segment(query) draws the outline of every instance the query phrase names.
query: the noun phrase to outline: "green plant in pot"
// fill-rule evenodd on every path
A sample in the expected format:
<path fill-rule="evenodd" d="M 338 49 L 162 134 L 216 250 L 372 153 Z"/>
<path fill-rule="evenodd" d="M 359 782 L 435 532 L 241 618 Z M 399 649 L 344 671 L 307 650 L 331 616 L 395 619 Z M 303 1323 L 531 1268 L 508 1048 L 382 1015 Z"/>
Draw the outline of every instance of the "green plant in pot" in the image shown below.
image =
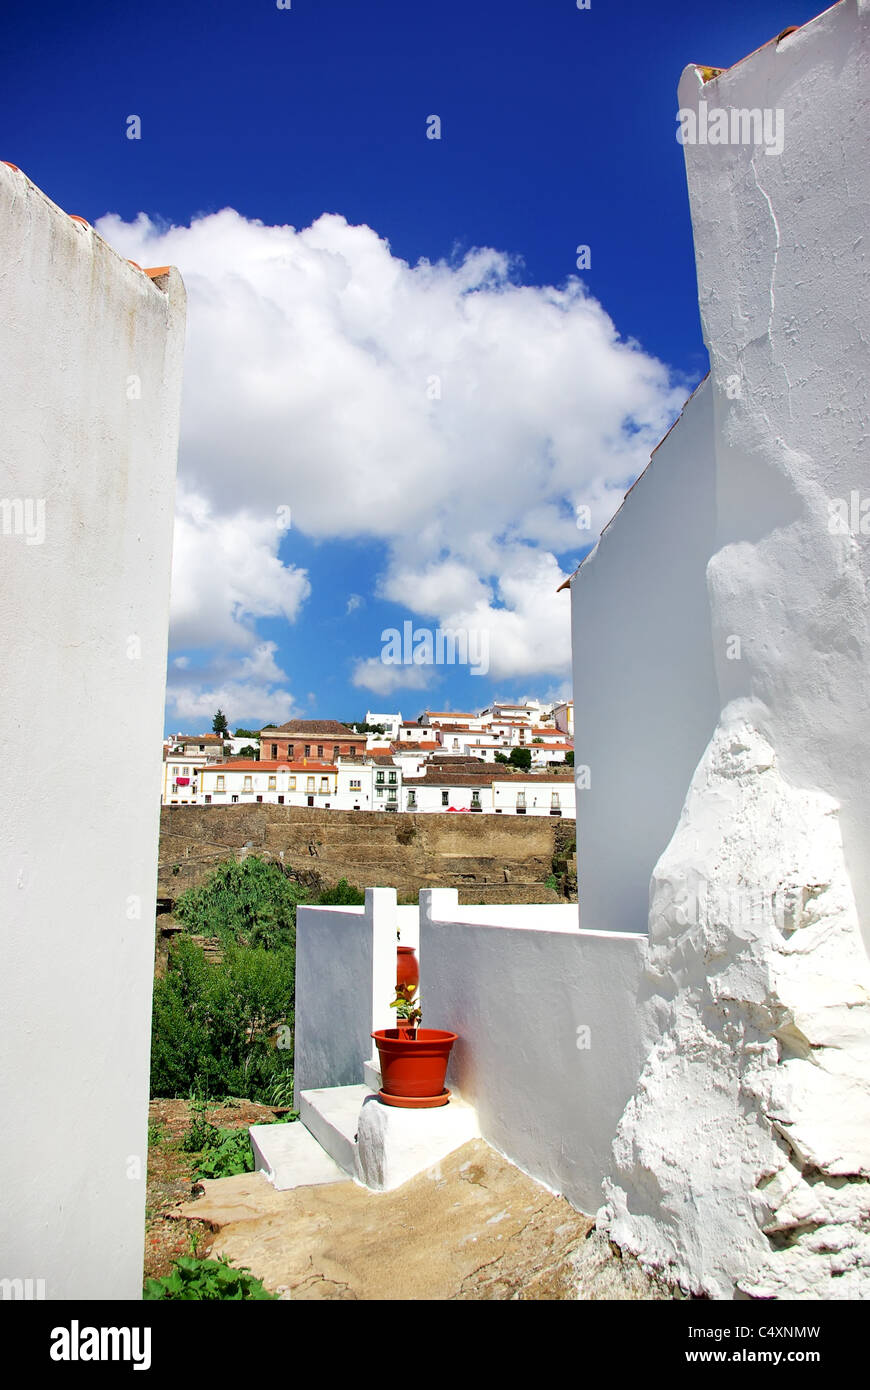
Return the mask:
<path fill-rule="evenodd" d="M 402 984 L 397 986 L 396 997 L 389 1006 L 397 1010 L 397 1027 L 404 1032 L 410 1032 L 410 1036 L 415 1036 L 422 1019 L 422 1012 L 417 997 L 417 984 Z"/>

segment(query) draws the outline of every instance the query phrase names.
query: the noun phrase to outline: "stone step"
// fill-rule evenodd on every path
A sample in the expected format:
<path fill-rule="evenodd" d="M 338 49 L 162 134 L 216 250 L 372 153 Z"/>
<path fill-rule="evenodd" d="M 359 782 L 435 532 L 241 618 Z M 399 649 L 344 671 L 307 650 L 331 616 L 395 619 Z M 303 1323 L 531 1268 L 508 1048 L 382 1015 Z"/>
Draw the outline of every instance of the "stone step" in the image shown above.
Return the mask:
<path fill-rule="evenodd" d="M 364 1100 L 373 1094 L 365 1084 L 308 1090 L 301 1092 L 299 1098 L 300 1121 L 310 1132 L 330 1157 L 348 1174 L 353 1175 L 355 1171 L 356 1140 L 359 1116 Z"/>
<path fill-rule="evenodd" d="M 255 1164 L 255 1171 L 263 1173 L 278 1191 L 299 1187 L 320 1185 L 348 1180 L 348 1173 L 336 1163 L 300 1121 L 285 1124 L 253 1125 L 249 1129 Z"/>

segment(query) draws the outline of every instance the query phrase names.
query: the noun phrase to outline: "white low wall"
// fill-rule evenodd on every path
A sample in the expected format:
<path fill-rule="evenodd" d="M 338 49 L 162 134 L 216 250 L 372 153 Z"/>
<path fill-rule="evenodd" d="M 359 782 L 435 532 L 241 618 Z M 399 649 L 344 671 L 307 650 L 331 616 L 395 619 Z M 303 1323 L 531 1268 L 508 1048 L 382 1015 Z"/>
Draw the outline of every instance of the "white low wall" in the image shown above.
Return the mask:
<path fill-rule="evenodd" d="M 297 1104 L 300 1091 L 335 1086 L 362 1084 L 364 1064 L 372 1058 L 374 1045 L 370 1035 L 375 1029 L 394 1026 L 395 1014 L 389 1006 L 395 994 L 397 944 L 418 947 L 418 909 L 414 906 L 397 908 L 395 888 L 368 888 L 365 907 L 298 907 L 297 912 L 296 957 L 296 997 L 294 1079 Z"/>
<path fill-rule="evenodd" d="M 634 1090 L 652 1040 L 642 1035 L 639 1008 L 647 949 L 646 935 L 578 931 L 574 907 L 551 906 L 477 909 L 458 906 L 457 890 L 439 889 L 421 892 L 421 989 L 425 1002 L 425 1025 L 458 1033 L 447 1081 L 477 1110 L 482 1136 L 514 1163 L 591 1215 L 602 1203 L 602 1182 L 612 1164 L 611 1145 L 623 1108 Z M 514 923 L 497 927 L 492 921 L 499 912 Z M 526 913 L 532 924 L 524 930 L 517 918 Z"/>

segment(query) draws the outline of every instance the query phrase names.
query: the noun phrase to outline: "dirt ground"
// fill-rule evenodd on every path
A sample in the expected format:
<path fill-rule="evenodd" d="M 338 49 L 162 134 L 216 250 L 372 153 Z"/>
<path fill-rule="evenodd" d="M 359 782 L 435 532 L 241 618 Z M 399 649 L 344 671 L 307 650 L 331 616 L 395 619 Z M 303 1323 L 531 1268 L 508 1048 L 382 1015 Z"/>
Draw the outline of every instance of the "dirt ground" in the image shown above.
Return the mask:
<path fill-rule="evenodd" d="M 192 1115 L 189 1101 L 182 1099 L 158 1100 L 149 1102 L 149 1140 L 146 1207 L 145 1255 L 143 1279 L 164 1277 L 170 1273 L 174 1261 L 181 1255 L 195 1254 L 202 1258 L 209 1257 L 216 1234 L 199 1221 L 169 1220 L 165 1214 L 203 1190 L 195 1184 L 194 1174 L 199 1155 L 184 1152 L 181 1143 L 190 1126 Z M 244 1100 L 229 1100 L 207 1108 L 206 1118 L 220 1128 L 245 1129 L 252 1124 L 272 1121 L 278 1113 L 269 1107 Z"/>

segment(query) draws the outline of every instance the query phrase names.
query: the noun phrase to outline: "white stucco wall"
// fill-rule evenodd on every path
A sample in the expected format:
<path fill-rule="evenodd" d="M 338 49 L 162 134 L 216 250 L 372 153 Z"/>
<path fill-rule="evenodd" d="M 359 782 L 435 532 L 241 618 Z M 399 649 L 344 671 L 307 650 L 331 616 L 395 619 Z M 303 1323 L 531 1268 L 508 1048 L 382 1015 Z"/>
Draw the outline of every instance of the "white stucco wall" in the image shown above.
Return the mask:
<path fill-rule="evenodd" d="M 162 738 L 174 490 L 185 310 L 184 288 L 175 270 L 157 284 L 122 259 L 88 227 L 73 221 L 19 172 L 0 164 L 0 334 L 2 341 L 3 498 L 44 502 L 44 538 L 32 545 L 21 535 L 0 533 L 0 639 L 4 653 L 4 711 L 0 739 L 4 807 L 0 893 L 4 967 L 0 974 L 2 1157 L 0 1192 L 0 1278 L 44 1278 L 47 1298 L 138 1299 L 142 1283 L 150 1023 L 161 765 L 154 752 Z M 94 736 L 123 731 L 124 755 L 104 769 L 94 755 Z"/>
<path fill-rule="evenodd" d="M 296 1093 L 314 1088 L 362 1084 L 364 1064 L 373 1056 L 372 1030 L 394 1025 L 395 1014 L 389 1006 L 395 992 L 397 944 L 418 946 L 417 908 L 397 908 L 395 888 L 367 888 L 365 908 L 299 907 L 297 913 L 294 1081 Z"/>
<path fill-rule="evenodd" d="M 466 908 L 458 905 L 456 890 L 438 889 L 421 892 L 421 984 L 425 1025 L 457 1032 L 447 1080 L 477 1111 L 482 1136 L 519 1167 L 591 1214 L 601 1203 L 603 1177 L 610 1171 L 612 1142 L 621 1113 L 636 1085 L 652 1035 L 644 1035 L 637 1005 L 647 948 L 644 936 L 577 931 L 575 912 L 559 905 L 528 908 Z M 499 916 L 511 925 L 494 925 Z"/>
<path fill-rule="evenodd" d="M 870 633 L 867 596 L 870 591 L 870 510 L 864 534 L 831 535 L 830 505 L 855 493 L 870 505 L 867 441 L 867 272 L 868 160 L 866 93 L 870 14 L 866 2 L 846 1 L 702 87 L 694 68 L 683 73 L 678 104 L 782 110 L 783 153 L 769 156 L 751 146 L 685 146 L 703 329 L 712 369 L 717 495 L 716 553 L 708 574 L 714 648 L 721 706 L 741 696 L 756 701 L 756 723 L 776 750 L 785 778 L 832 795 L 839 802 L 846 860 L 868 945 L 870 941 Z M 740 635 L 741 659 L 725 656 L 728 634 Z M 738 378 L 739 397 L 728 397 L 730 378 Z"/>
<path fill-rule="evenodd" d="M 865 947 L 870 935 L 870 691 L 870 555 L 870 482 L 866 450 L 867 155 L 866 96 L 870 7 L 846 1 L 706 83 L 695 67 L 683 73 L 678 102 L 683 111 L 765 111 L 781 142 L 685 145 L 701 310 L 712 371 L 573 583 L 578 762 L 591 764 L 592 787 L 577 794 L 581 923 L 622 925 L 642 912 L 651 871 L 650 952 L 642 1017 L 660 1033 L 618 1126 L 602 1221 L 621 1246 L 695 1292 L 717 1297 L 863 1298 L 870 1296 L 870 974 Z M 619 603 L 632 573 L 646 579 L 643 604 Z M 611 654 L 637 654 L 619 681 Z M 649 664 L 661 633 L 670 661 Z M 668 524 L 668 494 L 681 522 Z M 705 586 L 696 583 L 707 550 Z"/>

